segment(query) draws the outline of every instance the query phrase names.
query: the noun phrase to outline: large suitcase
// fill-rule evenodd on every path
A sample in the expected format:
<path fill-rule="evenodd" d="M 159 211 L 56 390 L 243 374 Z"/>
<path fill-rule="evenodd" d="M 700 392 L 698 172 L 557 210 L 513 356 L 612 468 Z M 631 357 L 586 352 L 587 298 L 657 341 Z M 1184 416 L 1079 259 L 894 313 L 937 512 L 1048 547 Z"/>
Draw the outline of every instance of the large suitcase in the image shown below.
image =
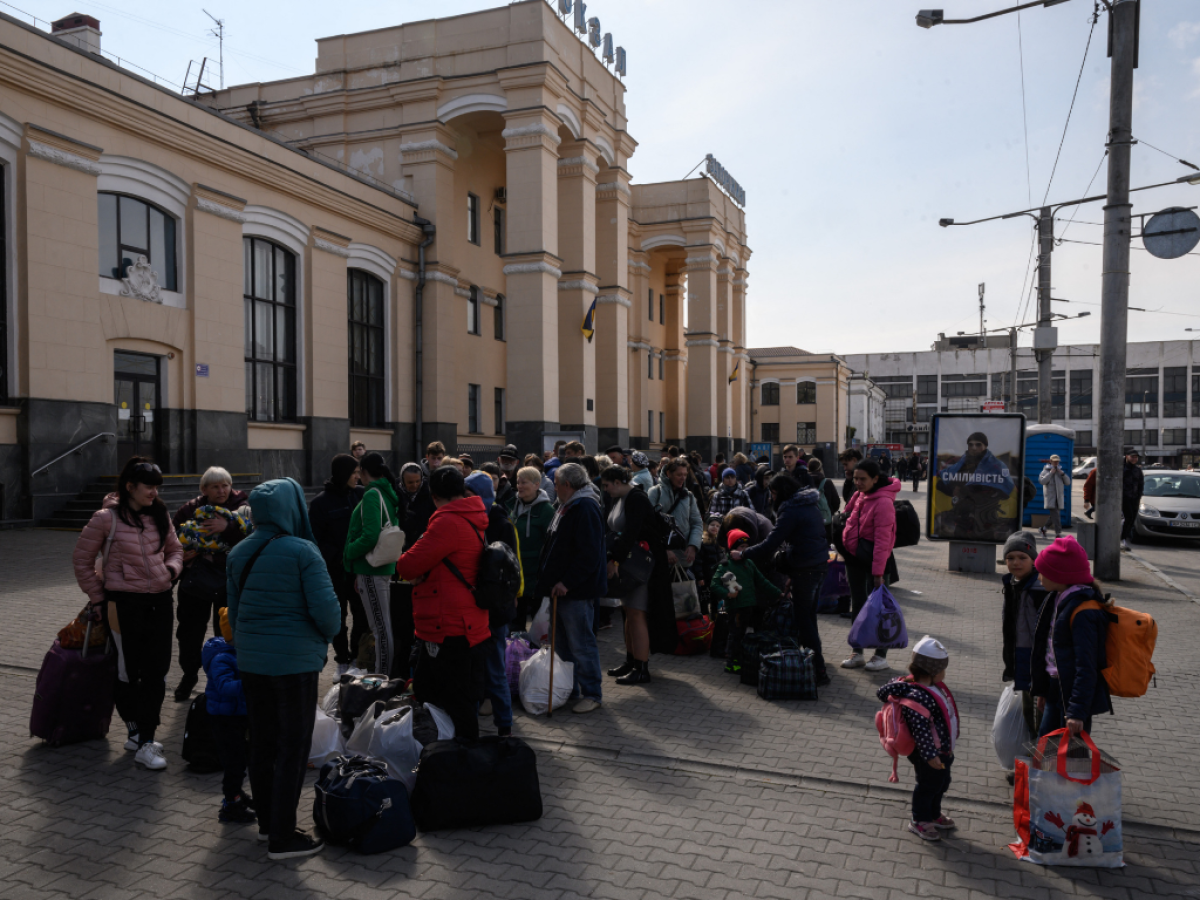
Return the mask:
<path fill-rule="evenodd" d="M 425 746 L 421 754 L 412 800 L 413 814 L 421 832 L 533 821 L 541 818 L 543 809 L 534 751 L 525 742 L 513 737 L 486 736 L 473 745 L 455 740 L 437 741 Z"/>
<path fill-rule="evenodd" d="M 788 649 L 764 655 L 761 659 L 757 690 L 759 697 L 765 700 L 818 700 L 813 652 L 805 647 L 798 650 Z"/>
<path fill-rule="evenodd" d="M 56 640 L 46 655 L 36 680 L 35 693 L 30 720 L 30 735 L 40 738 L 55 746 L 106 737 L 112 718 L 117 665 L 115 652 L 110 648 L 88 648 L 91 628 L 90 624 L 81 650 L 66 649 Z"/>
<path fill-rule="evenodd" d="M 223 769 L 210 717 L 208 712 L 206 695 L 202 693 L 192 699 L 186 719 L 181 756 L 188 764 L 189 771 L 203 774 L 219 771 Z"/>
<path fill-rule="evenodd" d="M 800 648 L 795 639 L 770 632 L 756 632 L 747 634 L 742 642 L 737 661 L 740 665 L 739 679 L 742 684 L 754 687 L 758 686 L 760 666 L 764 655 L 789 649 L 796 650 Z"/>
<path fill-rule="evenodd" d="M 410 844 L 416 833 L 406 788 L 402 782 L 388 777 L 386 769 L 382 762 L 357 755 L 349 757 L 339 756 L 324 764 L 315 787 L 313 818 L 320 832 L 329 843 L 347 845 L 358 852 L 366 854 L 384 852 Z"/>

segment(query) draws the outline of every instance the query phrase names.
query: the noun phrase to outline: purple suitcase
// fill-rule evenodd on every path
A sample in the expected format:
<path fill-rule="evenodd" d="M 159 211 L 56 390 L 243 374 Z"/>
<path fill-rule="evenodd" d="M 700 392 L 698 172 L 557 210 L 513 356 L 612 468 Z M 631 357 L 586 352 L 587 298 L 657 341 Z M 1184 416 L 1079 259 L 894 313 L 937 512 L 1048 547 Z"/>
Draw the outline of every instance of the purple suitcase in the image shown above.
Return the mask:
<path fill-rule="evenodd" d="M 41 738 L 54 746 L 107 737 L 113 711 L 116 674 L 116 653 L 109 647 L 87 649 L 90 625 L 81 650 L 63 649 L 57 639 L 46 655 L 37 678 L 30 722 L 30 736 Z"/>

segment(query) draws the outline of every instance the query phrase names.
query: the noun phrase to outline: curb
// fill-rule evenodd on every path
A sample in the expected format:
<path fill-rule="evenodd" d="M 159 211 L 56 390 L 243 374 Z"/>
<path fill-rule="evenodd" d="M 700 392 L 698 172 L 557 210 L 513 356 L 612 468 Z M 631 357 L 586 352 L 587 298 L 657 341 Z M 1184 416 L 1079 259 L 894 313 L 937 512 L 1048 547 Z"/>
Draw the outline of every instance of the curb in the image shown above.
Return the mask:
<path fill-rule="evenodd" d="M 1127 555 L 1160 579 L 1168 586 L 1181 594 L 1193 603 L 1200 603 L 1200 599 L 1193 595 L 1181 585 L 1156 566 L 1141 556 L 1131 550 L 1126 551 Z"/>

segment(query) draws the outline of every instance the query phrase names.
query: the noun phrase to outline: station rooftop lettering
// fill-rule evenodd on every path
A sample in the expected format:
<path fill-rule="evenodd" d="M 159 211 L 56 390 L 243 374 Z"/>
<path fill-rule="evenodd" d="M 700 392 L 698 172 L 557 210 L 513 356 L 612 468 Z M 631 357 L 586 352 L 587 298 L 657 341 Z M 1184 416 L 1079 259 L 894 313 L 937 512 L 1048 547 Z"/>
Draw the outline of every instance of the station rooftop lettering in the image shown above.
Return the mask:
<path fill-rule="evenodd" d="M 713 181 L 725 190 L 733 200 L 744 208 L 746 204 L 745 191 L 740 185 L 711 154 L 706 154 L 706 171 Z"/>

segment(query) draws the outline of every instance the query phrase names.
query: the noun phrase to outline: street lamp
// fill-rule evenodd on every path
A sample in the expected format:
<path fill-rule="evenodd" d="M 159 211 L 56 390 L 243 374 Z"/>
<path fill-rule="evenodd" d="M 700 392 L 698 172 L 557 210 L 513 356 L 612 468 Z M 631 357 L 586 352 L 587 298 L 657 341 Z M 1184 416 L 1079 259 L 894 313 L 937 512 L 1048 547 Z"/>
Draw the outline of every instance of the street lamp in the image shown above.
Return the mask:
<path fill-rule="evenodd" d="M 939 24 L 968 24 L 981 21 L 1014 12 L 1038 6 L 1051 7 L 1067 1 L 1068 0 L 1035 0 L 1028 3 L 975 17 L 966 19 L 948 20 L 944 18 L 944 10 L 920 10 L 916 17 L 916 25 L 928 29 Z"/>

